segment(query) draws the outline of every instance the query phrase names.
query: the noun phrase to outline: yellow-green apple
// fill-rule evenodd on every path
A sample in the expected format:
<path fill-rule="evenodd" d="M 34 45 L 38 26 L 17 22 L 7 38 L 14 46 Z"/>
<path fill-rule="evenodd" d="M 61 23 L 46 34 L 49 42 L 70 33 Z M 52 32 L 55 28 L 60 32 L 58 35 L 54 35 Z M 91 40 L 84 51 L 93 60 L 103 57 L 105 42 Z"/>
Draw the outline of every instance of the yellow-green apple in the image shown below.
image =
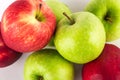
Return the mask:
<path fill-rule="evenodd" d="M 73 62 L 83 64 L 93 60 L 97 58 L 100 54 L 104 47 L 106 39 L 104 27 L 101 21 L 96 16 L 89 12 L 77 12 L 70 15 L 66 15 L 64 12 L 64 14 L 66 17 L 61 20 L 58 24 L 57 28 L 56 29 L 54 42 L 55 44 L 55 46 L 59 53 L 66 59 Z"/>
<path fill-rule="evenodd" d="M 63 18 L 64 18 L 63 12 L 67 12 L 65 13 L 70 14 L 72 13 L 68 6 L 64 3 L 59 0 L 45 0 L 45 1 L 47 4 L 52 10 L 56 17 L 57 23 Z M 49 46 L 54 46 L 54 40 L 53 42 L 54 39 L 54 35 L 48 45 Z M 57 26 L 57 25 L 56 24 L 56 26 Z"/>
<path fill-rule="evenodd" d="M 82 73 L 82 77 L 83 79 L 81 80 L 120 80 L 120 48 L 112 44 L 106 44 L 104 49 L 101 55 L 96 59 L 95 60 L 88 63 L 83 66 Z"/>
<path fill-rule="evenodd" d="M 15 62 L 21 57 L 22 53 L 17 52 L 7 47 L 4 43 L 2 39 L 1 33 L 0 35 L 0 68 L 3 68 L 13 64 Z M 1 28 L 1 24 L 0 22 L 0 26 Z"/>
<path fill-rule="evenodd" d="M 72 12 L 67 5 L 59 0 L 45 0 L 45 1 L 47 4 L 52 10 L 56 17 L 57 23 L 63 18 L 64 18 L 63 12 L 66 12 L 67 14 L 71 14 Z"/>
<path fill-rule="evenodd" d="M 120 34 L 119 36 L 120 32 L 120 0 L 91 0 L 90 2 L 85 9 L 85 11 L 88 11 L 94 14 L 101 20 L 104 25 L 106 32 L 106 40 L 107 42 L 115 40 L 120 38 Z"/>
<path fill-rule="evenodd" d="M 54 49 L 43 49 L 38 51 L 37 51 L 31 54 L 27 59 L 25 63 L 24 70 L 24 80 L 73 80 L 74 78 L 74 71 L 73 64 L 65 59 Z"/>
<path fill-rule="evenodd" d="M 54 14 L 51 9 L 47 6 L 45 2 L 41 0 L 17 0 L 11 4 L 5 11 L 2 18 L 2 22 L 1 31 L 3 38 L 4 41 L 9 48 L 10 46 L 10 48 L 20 52 L 27 52 L 39 50 L 43 48 L 43 47 L 47 45 L 51 38 L 54 32 L 56 25 L 56 19 Z"/>

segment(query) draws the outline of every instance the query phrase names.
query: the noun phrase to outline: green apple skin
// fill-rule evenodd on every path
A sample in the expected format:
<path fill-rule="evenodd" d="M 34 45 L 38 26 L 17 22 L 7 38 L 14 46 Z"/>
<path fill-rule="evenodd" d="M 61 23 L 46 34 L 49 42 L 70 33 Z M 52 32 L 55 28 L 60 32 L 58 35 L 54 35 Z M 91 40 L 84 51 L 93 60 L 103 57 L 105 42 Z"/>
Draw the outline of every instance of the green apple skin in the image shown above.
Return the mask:
<path fill-rule="evenodd" d="M 74 13 L 70 15 L 69 15 L 72 20 L 76 23 L 72 24 L 71 23 L 67 18 L 62 19 L 58 24 L 55 35 L 55 39 L 54 40 L 55 46 L 58 52 L 66 59 L 72 62 L 82 64 L 89 62 L 95 59 L 99 56 L 103 49 L 105 44 L 106 39 L 104 27 L 101 21 L 93 14 L 89 12 L 78 12 Z"/>
<path fill-rule="evenodd" d="M 89 2 L 85 9 L 85 11 L 88 11 L 94 14 L 103 22 L 106 32 L 106 41 L 109 42 L 120 38 L 120 0 L 91 0 L 90 3 Z"/>
<path fill-rule="evenodd" d="M 72 12 L 67 5 L 59 0 L 45 0 L 45 1 L 47 4 L 52 10 L 56 17 L 57 23 L 64 17 L 63 12 L 66 12 L 67 14 L 71 14 Z"/>
<path fill-rule="evenodd" d="M 73 64 L 65 59 L 54 49 L 43 49 L 39 51 L 37 51 L 35 52 L 30 55 L 27 59 L 25 63 L 24 72 L 24 80 L 75 80 L 73 79 L 74 77 L 74 71 Z"/>
<path fill-rule="evenodd" d="M 72 12 L 67 5 L 59 0 L 45 0 L 45 1 L 47 4 L 52 10 L 56 17 L 56 21 L 57 23 L 63 18 L 64 18 L 63 12 L 66 12 L 67 14 L 71 14 Z M 54 46 L 54 42 L 53 39 L 54 41 L 54 36 L 53 36 L 50 41 L 48 45 L 49 46 Z M 57 26 L 56 25 L 56 27 L 57 27 Z"/>

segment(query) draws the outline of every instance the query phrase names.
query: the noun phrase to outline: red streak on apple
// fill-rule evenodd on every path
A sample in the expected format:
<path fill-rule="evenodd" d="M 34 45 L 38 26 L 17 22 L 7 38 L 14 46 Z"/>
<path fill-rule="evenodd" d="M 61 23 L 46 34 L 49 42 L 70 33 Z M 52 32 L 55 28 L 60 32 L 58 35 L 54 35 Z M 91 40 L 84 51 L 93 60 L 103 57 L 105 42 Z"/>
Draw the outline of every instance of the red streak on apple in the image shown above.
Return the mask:
<path fill-rule="evenodd" d="M 27 52 L 39 50 L 46 46 L 50 40 L 54 32 L 56 24 L 56 19 L 54 14 L 50 8 L 46 5 L 46 3 L 41 0 L 18 0 L 14 2 L 5 10 L 5 11 L 2 18 L 2 24 L 1 31 L 3 38 L 4 41 L 7 46 L 14 50 L 21 52 Z M 41 3 L 41 8 L 40 6 Z"/>
<path fill-rule="evenodd" d="M 84 65 L 83 67 L 82 76 L 83 80 L 120 80 L 120 48 L 119 48 L 114 45 L 110 44 L 106 44 L 104 49 L 102 53 L 96 60 L 92 61 L 91 62 Z"/>

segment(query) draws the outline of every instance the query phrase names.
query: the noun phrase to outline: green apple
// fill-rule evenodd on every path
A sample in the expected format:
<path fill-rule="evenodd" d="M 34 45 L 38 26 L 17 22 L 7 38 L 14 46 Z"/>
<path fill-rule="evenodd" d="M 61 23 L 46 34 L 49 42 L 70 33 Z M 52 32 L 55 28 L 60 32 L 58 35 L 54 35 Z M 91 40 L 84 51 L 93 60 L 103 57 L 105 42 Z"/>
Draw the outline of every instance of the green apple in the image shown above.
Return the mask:
<path fill-rule="evenodd" d="M 73 62 L 82 64 L 85 63 L 89 62 L 95 59 L 99 56 L 103 49 L 105 44 L 106 39 L 104 27 L 101 21 L 93 14 L 89 12 L 77 12 L 70 15 L 69 16 L 65 15 L 68 18 L 63 18 L 58 24 L 55 35 L 55 39 L 54 40 L 55 46 L 59 53 L 66 59 Z"/>
<path fill-rule="evenodd" d="M 67 14 L 71 14 L 72 12 L 67 5 L 59 0 L 45 0 L 45 1 L 47 4 L 52 10 L 56 17 L 56 21 L 57 23 L 63 18 L 64 18 L 63 12 L 66 12 Z M 54 36 L 53 36 L 50 41 L 48 45 L 49 46 L 54 46 L 54 42 L 53 39 L 54 41 Z"/>
<path fill-rule="evenodd" d="M 54 49 L 43 49 L 39 51 L 37 51 L 35 52 L 30 55 L 27 59 L 25 63 L 24 72 L 24 80 L 73 80 L 74 76 L 74 71 L 73 64 L 65 59 Z"/>
<path fill-rule="evenodd" d="M 91 1 L 87 6 L 85 9 L 85 11 L 88 11 L 94 14 L 103 22 L 106 32 L 106 40 L 107 42 L 115 40 L 120 38 L 120 0 L 91 0 Z"/>
<path fill-rule="evenodd" d="M 52 10 L 56 17 L 57 23 L 64 17 L 63 12 L 67 12 L 65 13 L 70 14 L 72 13 L 68 6 L 64 3 L 59 0 L 45 0 L 45 1 L 47 4 Z"/>

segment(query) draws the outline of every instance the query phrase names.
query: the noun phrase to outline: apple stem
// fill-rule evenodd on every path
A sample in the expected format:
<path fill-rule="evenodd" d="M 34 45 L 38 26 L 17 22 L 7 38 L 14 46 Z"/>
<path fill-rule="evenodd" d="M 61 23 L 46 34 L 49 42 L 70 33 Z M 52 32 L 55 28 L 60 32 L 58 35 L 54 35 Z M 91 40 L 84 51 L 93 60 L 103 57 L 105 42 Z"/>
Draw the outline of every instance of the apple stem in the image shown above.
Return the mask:
<path fill-rule="evenodd" d="M 42 4 L 41 2 L 38 7 L 38 15 L 37 13 L 36 18 L 38 21 L 42 21 L 41 20 L 40 16 L 41 18 L 41 12 Z"/>
<path fill-rule="evenodd" d="M 43 77 L 42 76 L 38 77 L 41 79 L 39 80 L 43 80 Z"/>
<path fill-rule="evenodd" d="M 39 6 L 39 10 L 41 10 L 42 4 L 40 2 Z"/>
<path fill-rule="evenodd" d="M 71 25 L 75 23 L 75 21 L 71 18 L 64 12 L 63 11 L 63 15 L 67 17 L 67 18 L 71 23 Z"/>
<path fill-rule="evenodd" d="M 108 17 L 104 18 L 109 22 L 112 23 L 112 19 Z"/>

